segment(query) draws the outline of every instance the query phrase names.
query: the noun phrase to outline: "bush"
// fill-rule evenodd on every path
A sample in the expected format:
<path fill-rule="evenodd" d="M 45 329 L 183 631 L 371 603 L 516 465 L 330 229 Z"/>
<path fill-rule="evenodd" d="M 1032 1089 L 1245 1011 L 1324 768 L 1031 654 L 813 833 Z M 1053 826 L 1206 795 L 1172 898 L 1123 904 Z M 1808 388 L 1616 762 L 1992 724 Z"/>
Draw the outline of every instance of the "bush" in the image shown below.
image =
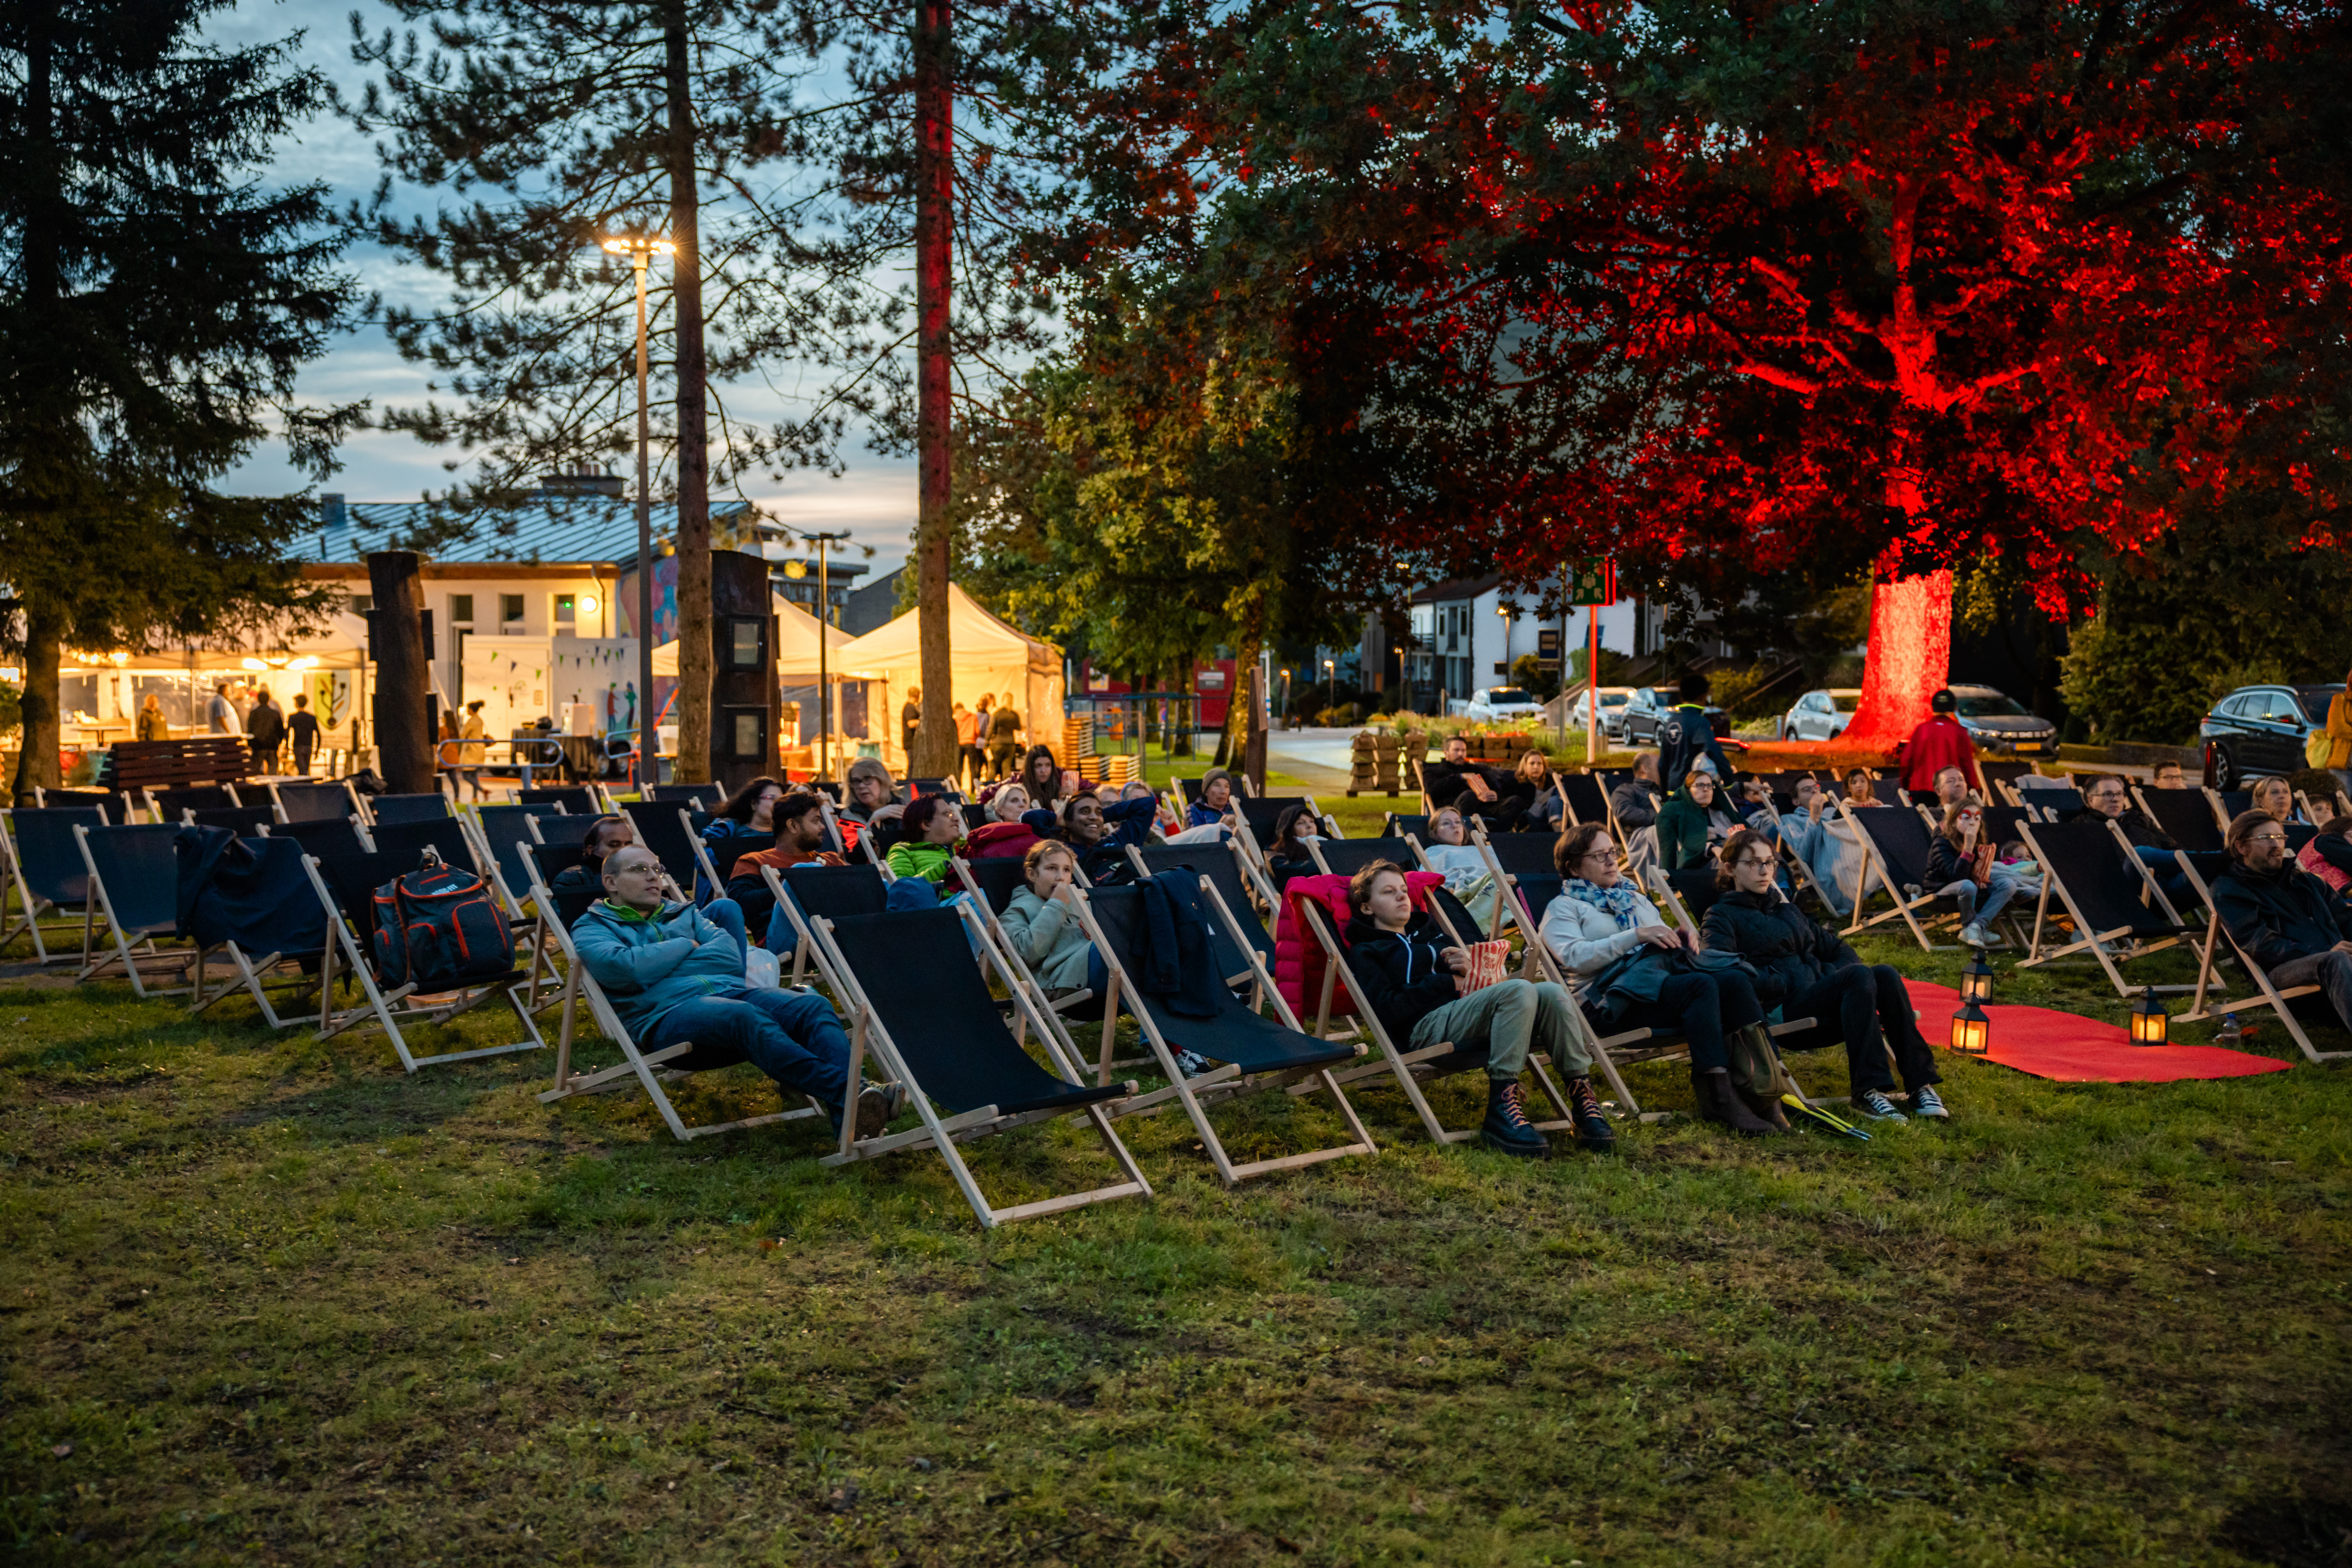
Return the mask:
<path fill-rule="evenodd" d="M 1765 666 L 1758 665 L 1740 669 L 1720 669 L 1709 672 L 1710 698 L 1738 722 L 1751 722 L 1780 716 L 1803 689 L 1792 680 L 1783 680 L 1766 689 L 1758 689 L 1770 672 Z"/>
<path fill-rule="evenodd" d="M 1314 716 L 1314 722 L 1318 727 L 1335 728 L 1352 725 L 1357 721 L 1358 709 L 1356 704 L 1350 703 L 1320 710 Z"/>

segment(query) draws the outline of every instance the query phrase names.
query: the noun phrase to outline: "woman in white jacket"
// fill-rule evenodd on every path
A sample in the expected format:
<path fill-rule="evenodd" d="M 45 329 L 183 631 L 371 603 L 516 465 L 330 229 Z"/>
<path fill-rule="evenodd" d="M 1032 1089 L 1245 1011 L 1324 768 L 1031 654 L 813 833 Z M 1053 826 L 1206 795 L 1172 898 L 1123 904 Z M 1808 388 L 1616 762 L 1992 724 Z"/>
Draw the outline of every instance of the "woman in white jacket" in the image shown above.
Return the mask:
<path fill-rule="evenodd" d="M 1696 940 L 1663 923 L 1655 908 L 1624 875 L 1622 858 L 1602 824 L 1580 825 L 1560 836 L 1555 863 L 1565 879 L 1563 890 L 1544 910 L 1538 935 L 1574 984 L 1586 1012 L 1603 1024 L 1602 1034 L 1640 1026 L 1683 1035 L 1687 1043 L 1695 1093 L 1700 1115 L 1751 1136 L 1779 1131 L 1780 1126 L 1752 1110 L 1731 1085 L 1727 1036 L 1744 1028 L 1761 1028 L 1764 1013 L 1744 967 L 1695 968 Z M 1654 962 L 1634 962 L 1646 948 L 1660 956 Z"/>

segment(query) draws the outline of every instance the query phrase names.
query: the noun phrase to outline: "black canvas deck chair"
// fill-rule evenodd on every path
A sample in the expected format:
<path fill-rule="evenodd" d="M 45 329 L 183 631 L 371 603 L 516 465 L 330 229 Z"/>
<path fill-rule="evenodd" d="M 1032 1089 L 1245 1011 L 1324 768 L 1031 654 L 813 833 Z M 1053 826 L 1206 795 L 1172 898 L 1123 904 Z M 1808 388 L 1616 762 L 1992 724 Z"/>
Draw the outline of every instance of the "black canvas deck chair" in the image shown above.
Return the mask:
<path fill-rule="evenodd" d="M 2145 988 L 2127 983 L 2117 965 L 2180 944 L 2195 929 L 2184 922 L 2116 824 L 2103 820 L 2062 824 L 2028 824 L 2021 829 L 2043 872 L 2043 890 L 2037 903 L 2031 951 L 2016 966 L 2022 970 L 2087 952 L 2098 963 L 2120 996 L 2128 998 Z M 2073 941 L 2055 946 L 2059 933 L 2051 908 L 2055 897 L 2074 925 Z M 2158 991 L 2192 991 L 2192 985 L 2156 985 Z"/>
<path fill-rule="evenodd" d="M 699 879 L 712 889 L 712 898 L 723 896 L 736 861 L 744 856 L 772 849 L 776 842 L 774 834 L 740 835 L 715 841 L 705 841 L 698 833 L 688 832 L 688 839 Z M 680 817 L 690 822 L 685 808 L 680 808 Z"/>
<path fill-rule="evenodd" d="M 1598 776 L 1586 773 L 1556 774 L 1571 826 L 1592 822 L 1607 824 L 1612 820 L 1608 794 Z"/>
<path fill-rule="evenodd" d="M 2230 823 L 2236 817 L 2253 809 L 2252 789 L 2223 791 L 2207 787 L 2200 790 L 2218 828 L 2225 833 Z"/>
<path fill-rule="evenodd" d="M 103 807 L 110 816 L 124 812 L 131 807 L 128 790 L 117 793 L 102 790 L 51 789 L 35 785 L 36 809 L 51 809 Z"/>
<path fill-rule="evenodd" d="M 551 919 L 544 927 L 551 951 L 561 955 L 564 975 L 553 1087 L 536 1097 L 541 1103 L 550 1104 L 580 1095 L 606 1093 L 626 1089 L 633 1082 L 643 1089 L 675 1137 L 681 1142 L 750 1128 L 825 1116 L 824 1109 L 810 1097 L 795 1107 L 788 1092 L 777 1085 L 783 1110 L 713 1123 L 688 1122 L 670 1098 L 667 1088 L 696 1075 L 669 1064 L 693 1051 L 691 1039 L 649 1052 L 641 1049 L 612 1005 L 609 997 L 581 961 L 570 928 L 593 900 L 561 900 L 539 877 L 541 863 L 534 854 L 523 857 L 533 876 L 523 895 L 541 910 L 554 911 L 576 901 L 571 919 Z M 616 1065 L 583 1072 L 573 1071 L 573 1046 L 579 1036 L 579 1013 L 583 1005 L 596 1032 L 620 1050 L 624 1059 Z M 853 1066 L 849 1089 L 854 1102 L 857 1075 Z"/>
<path fill-rule="evenodd" d="M 695 849 L 696 834 L 683 808 L 660 803 L 624 801 L 622 805 L 623 813 L 630 818 L 637 845 L 653 853 L 675 883 L 690 891 L 699 873 L 699 859 Z"/>
<path fill-rule="evenodd" d="M 368 799 L 371 826 L 442 820 L 455 816 L 450 801 L 438 791 L 412 794 L 380 794 Z"/>
<path fill-rule="evenodd" d="M 77 981 L 100 978 L 118 964 L 139 996 L 184 994 L 194 989 L 191 977 L 195 958 L 194 949 L 160 950 L 154 939 L 178 933 L 176 824 L 88 826 L 77 824 L 72 829 L 88 879 L 89 904 L 96 919 L 86 930 L 83 961 Z M 150 986 L 157 969 L 175 969 L 173 978 L 184 983 L 164 987 Z M 105 925 L 103 949 L 94 925 L 100 921 Z"/>
<path fill-rule="evenodd" d="M 207 784 L 142 790 L 151 821 L 176 826 L 183 821 L 183 813 L 191 810 L 211 810 L 239 807 L 245 804 L 232 784 Z"/>
<path fill-rule="evenodd" d="M 181 835 L 176 843 L 182 883 L 193 877 L 234 879 L 234 905 L 211 898 L 207 887 L 194 888 L 187 900 L 193 908 L 184 931 L 196 949 L 190 1013 L 201 1013 L 240 990 L 252 997 L 267 1026 L 275 1030 L 307 1023 L 299 1010 L 318 985 L 329 931 L 304 868 L 302 846 L 293 840 L 265 837 L 243 837 L 232 847 L 194 835 Z M 231 971 L 218 989 L 206 994 L 214 957 L 226 957 Z"/>
<path fill-rule="evenodd" d="M 567 931 L 602 894 L 601 887 L 575 893 L 549 891 L 559 876 L 585 859 L 583 845 L 529 845 L 520 858 L 526 869 L 523 895 L 539 913 L 559 920 Z M 550 901 L 542 902 L 534 888 L 542 891 Z"/>
<path fill-rule="evenodd" d="M 716 783 L 650 784 L 641 792 L 641 798 L 648 802 L 688 806 L 708 813 L 715 813 L 725 801 L 726 790 Z"/>
<path fill-rule="evenodd" d="M 201 826 L 223 828 L 250 837 L 264 829 L 283 823 L 274 805 L 258 805 L 184 810 L 179 819 L 183 823 L 194 823 Z"/>
<path fill-rule="evenodd" d="M 349 816 L 362 815 L 363 809 L 357 795 L 347 781 L 306 783 L 273 783 L 268 785 L 271 799 L 279 806 L 285 822 L 329 820 L 339 821 Z"/>
<path fill-rule="evenodd" d="M 37 963 L 44 965 L 68 962 L 85 963 L 91 916 L 89 874 L 72 831 L 75 826 L 99 826 L 108 824 L 108 808 L 97 805 L 20 809 L 0 816 L 0 952 L 20 934 L 28 936 Z M 49 948 L 47 937 L 68 938 L 79 929 L 84 952 Z M 7 899 L 13 889 L 19 913 L 8 914 Z"/>
<path fill-rule="evenodd" d="M 814 921 L 812 931 L 843 984 L 839 998 L 850 1025 L 853 1083 L 870 1055 L 885 1075 L 905 1086 L 920 1124 L 906 1131 L 857 1139 L 855 1118 L 845 1119 L 841 1146 L 823 1162 L 832 1165 L 927 1148 L 937 1151 L 983 1228 L 1128 1196 L 1150 1197 L 1151 1188 L 1106 1115 L 1105 1105 L 1133 1093 L 1132 1084 L 1088 1086 L 1079 1081 L 1074 1064 L 1057 1059 L 1049 1072 L 1015 1043 L 997 1009 L 965 933 L 980 921 L 977 912 L 959 907 Z M 999 1208 L 989 1203 L 957 1145 L 1075 1113 L 1092 1126 L 1124 1179 L 1108 1185 Z M 1022 989 L 1000 971 L 1001 979 L 1052 1057 L 1056 1039 Z M 982 942 L 982 959 L 992 963 L 995 949 Z"/>
<path fill-rule="evenodd" d="M 541 846 L 570 838 L 576 842 L 598 818 L 577 816 L 558 810 L 515 805 L 483 805 L 475 808 L 470 823 L 475 837 L 475 857 L 496 889 L 511 919 L 522 918 L 529 897 L 530 869 L 523 860 L 522 845 Z"/>
<path fill-rule="evenodd" d="M 1356 1066 L 1334 1075 L 1339 1086 L 1364 1082 L 1385 1072 L 1397 1083 L 1433 1142 L 1443 1144 L 1472 1141 L 1478 1136 L 1478 1129 L 1448 1130 L 1431 1105 L 1423 1086 L 1439 1079 L 1484 1068 L 1488 1057 L 1484 1048 L 1464 1048 L 1449 1041 L 1417 1050 L 1391 1038 L 1372 1010 L 1346 959 L 1346 944 L 1327 907 L 1318 899 L 1302 898 L 1296 902 L 1309 933 L 1323 952 L 1326 971 L 1311 1038 L 1328 1038 L 1337 989 L 1344 987 L 1354 1012 L 1355 1026 L 1378 1049 L 1381 1060 Z M 1567 1100 L 1538 1052 L 1529 1058 L 1540 1088 L 1555 1111 L 1554 1119 L 1529 1123 L 1543 1131 L 1573 1129 Z M 1288 1092 L 1297 1096 L 1317 1091 L 1319 1083 L 1292 1085 Z M 1579 1013 L 1576 1026 L 1585 1032 L 1598 1060 L 1597 1047 Z"/>
<path fill-rule="evenodd" d="M 1329 1069 L 1361 1054 L 1360 1046 L 1307 1036 L 1253 953 L 1258 995 L 1271 1000 L 1277 1016 L 1270 1017 L 1240 1003 L 1224 984 L 1206 988 L 1217 1009 L 1212 1016 L 1190 1016 L 1139 991 L 1131 965 L 1146 923 L 1142 887 L 1096 889 L 1079 898 L 1080 917 L 1108 973 L 1106 1007 L 1112 1016 L 1121 1006 L 1132 1011 L 1168 1087 L 1125 1100 L 1109 1110 L 1114 1120 L 1181 1105 L 1225 1186 L 1255 1176 L 1378 1151 Z M 1350 1132 L 1350 1142 L 1297 1154 L 1234 1163 L 1206 1114 L 1208 1106 L 1242 1094 L 1302 1083 L 1328 1093 Z M 1235 944 L 1244 939 L 1211 880 L 1203 876 L 1192 882 L 1212 929 L 1223 922 Z M 1221 1065 L 1190 1079 L 1183 1076 L 1175 1055 L 1183 1049 Z M 1105 1079 L 1110 1043 L 1105 1029 Z"/>
<path fill-rule="evenodd" d="M 605 815 L 609 810 L 593 787 L 584 785 L 522 789 L 516 793 L 514 805 L 532 807 L 543 813 L 561 808 L 566 815 L 582 816 Z M 712 789 L 717 786 L 703 785 L 688 788 Z"/>
<path fill-rule="evenodd" d="M 1184 870 L 1207 879 L 1234 915 L 1242 935 L 1238 942 L 1220 922 L 1211 927 L 1220 971 L 1230 984 L 1254 981 L 1253 953 L 1258 966 L 1270 971 L 1275 956 L 1274 942 L 1258 913 L 1259 908 L 1276 909 L 1279 904 L 1231 847 L 1204 843 L 1175 846 L 1129 847 L 1128 853 L 1140 878 L 1149 878 L 1169 870 Z"/>
<path fill-rule="evenodd" d="M 887 911 L 887 882 L 881 871 L 868 863 L 835 867 L 807 863 L 779 873 L 773 867 L 762 867 L 762 875 L 796 934 L 790 983 L 800 984 L 814 962 L 826 988 L 839 1001 L 841 978 L 828 968 L 825 952 L 814 942 L 812 921 L 820 918 L 843 921 Z"/>
<path fill-rule="evenodd" d="M 373 897 L 376 889 L 421 866 L 423 855 L 381 852 L 362 856 L 304 857 L 304 867 L 328 921 L 328 938 L 320 978 L 321 1005 L 316 1038 L 325 1040 L 352 1029 L 379 1026 L 391 1040 L 405 1071 L 413 1073 L 425 1067 L 540 1048 L 545 1044 L 532 1018 L 528 976 L 519 970 L 443 992 L 421 994 L 415 981 L 386 987 L 373 968 Z M 443 1024 L 492 1001 L 504 1001 L 515 1015 L 526 1037 L 510 1044 L 425 1055 L 412 1051 L 400 1026 Z M 362 994 L 356 1004 L 336 1006 L 337 983 Z"/>
<path fill-rule="evenodd" d="M 2195 789 L 2167 790 L 2149 788 L 2134 790 L 2134 796 L 2145 816 L 2182 849 L 2194 853 L 2219 854 L 2226 852 L 2223 826 L 2217 822 L 2205 793 Z"/>
<path fill-rule="evenodd" d="M 387 822 L 380 818 L 370 833 L 377 852 L 402 858 L 408 868 L 415 868 L 427 847 L 437 852 L 445 865 L 479 870 L 474 841 L 460 817 L 447 817 Z"/>
<path fill-rule="evenodd" d="M 1358 839 L 1325 838 L 1309 845 L 1312 858 L 1324 874 L 1351 876 L 1377 861 L 1387 860 L 1407 868 L 1418 863 L 1410 843 L 1403 837 L 1381 837 Z"/>
<path fill-rule="evenodd" d="M 373 853 L 375 846 L 356 814 L 341 819 L 299 819 L 270 826 L 266 831 L 270 837 L 289 839 L 299 844 L 306 854 L 323 858 L 330 855 Z"/>
<path fill-rule="evenodd" d="M 1385 815 L 1381 836 L 1389 838 L 1402 838 L 1406 837 L 1425 838 L 1429 830 L 1429 816 L 1425 814 L 1402 814 L 1391 812 Z"/>
<path fill-rule="evenodd" d="M 1925 952 L 1937 951 L 1918 916 L 1924 910 L 1935 920 L 1958 919 L 1958 902 L 1925 887 L 1930 843 L 1927 826 L 1917 812 L 1899 805 L 1853 808 L 1842 796 L 1836 801 L 1841 816 L 1853 827 L 1861 854 L 1855 861 L 1855 887 L 1843 890 L 1852 900 L 1852 914 L 1843 932 L 1849 936 L 1890 921 L 1901 920 Z M 1892 908 L 1868 915 L 1864 892 L 1874 873 L 1886 889 Z"/>
<path fill-rule="evenodd" d="M 2182 1022 L 2194 1022 L 2255 1008 L 2272 1009 L 2307 1059 L 2315 1064 L 2352 1058 L 2352 1051 L 2325 1052 L 2316 1048 L 2290 1005 L 2298 1000 L 2325 994 L 2316 983 L 2280 989 L 2236 940 L 2218 916 L 2210 887 L 2186 852 L 2176 851 L 2175 858 L 2208 914 L 2202 939 L 2198 944 L 2200 966 L 2190 1009 L 2178 1017 Z M 2224 957 L 2231 959 L 2244 971 L 2253 989 L 2250 994 L 2232 1001 L 2219 993 L 2217 964 Z"/>
<path fill-rule="evenodd" d="M 1029 990 L 1039 1009 L 1065 1017 L 1103 1021 L 1106 1047 L 1115 1032 L 1117 1014 L 1104 1015 L 1100 997 L 1090 988 L 1081 987 L 1059 996 L 1050 996 L 1013 942 L 1001 919 L 1014 896 L 1025 886 L 1024 861 L 1000 858 L 971 862 L 958 856 L 951 860 L 952 874 L 982 917 L 985 939 L 998 950 L 999 966 Z M 1026 1014 L 1013 1009 L 1015 1043 L 1026 1042 Z M 1105 1062 L 1109 1066 L 1141 1065 L 1148 1057 L 1111 1063 L 1106 1049 Z M 1081 1059 L 1066 1029 L 1064 1037 L 1073 1061 Z M 1076 879 L 1081 887 L 1087 885 L 1081 870 Z"/>

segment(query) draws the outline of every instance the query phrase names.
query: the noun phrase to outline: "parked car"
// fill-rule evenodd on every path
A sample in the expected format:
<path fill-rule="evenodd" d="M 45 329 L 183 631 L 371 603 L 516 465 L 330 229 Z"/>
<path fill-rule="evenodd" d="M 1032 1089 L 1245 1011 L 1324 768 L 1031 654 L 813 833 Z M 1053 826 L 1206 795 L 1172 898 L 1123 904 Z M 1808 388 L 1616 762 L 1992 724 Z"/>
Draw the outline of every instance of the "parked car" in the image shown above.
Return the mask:
<path fill-rule="evenodd" d="M 1632 688 L 1600 688 L 1600 728 L 1603 738 L 1613 741 L 1622 737 L 1624 710 L 1633 693 Z M 1587 691 L 1579 693 L 1569 704 L 1564 728 L 1576 731 L 1582 731 L 1588 726 L 1592 693 Z"/>
<path fill-rule="evenodd" d="M 1480 721 L 1540 721 L 1543 706 L 1522 689 L 1506 687 L 1475 689 L 1466 699 L 1450 700 L 1447 706 L 1447 716 Z"/>
<path fill-rule="evenodd" d="M 2343 684 L 2249 686 L 2233 690 L 2216 702 L 2200 725 L 2207 780 L 2215 789 L 2234 790 L 2254 776 L 2292 773 L 2305 767 L 2305 741 L 2313 728 L 2324 726 L 2330 700 L 2346 688 Z"/>
<path fill-rule="evenodd" d="M 1679 701 L 1672 689 L 1646 687 L 1634 689 L 1623 708 L 1620 727 L 1620 736 L 1627 744 L 1656 744 L 1663 716 Z M 1710 703 L 1705 709 L 1712 731 L 1719 737 L 1729 735 L 1731 726 L 1729 717 L 1721 708 Z"/>
<path fill-rule="evenodd" d="M 1780 725 L 1780 739 L 1794 742 L 1826 742 L 1843 734 L 1856 711 L 1861 693 L 1859 689 L 1821 689 L 1802 694 L 1787 712 Z"/>
<path fill-rule="evenodd" d="M 2058 742 L 2056 727 L 2048 720 L 2036 716 L 1997 689 L 1987 686 L 1953 684 L 1948 687 L 1957 702 L 1956 716 L 1979 750 L 2020 755 L 2056 755 Z"/>

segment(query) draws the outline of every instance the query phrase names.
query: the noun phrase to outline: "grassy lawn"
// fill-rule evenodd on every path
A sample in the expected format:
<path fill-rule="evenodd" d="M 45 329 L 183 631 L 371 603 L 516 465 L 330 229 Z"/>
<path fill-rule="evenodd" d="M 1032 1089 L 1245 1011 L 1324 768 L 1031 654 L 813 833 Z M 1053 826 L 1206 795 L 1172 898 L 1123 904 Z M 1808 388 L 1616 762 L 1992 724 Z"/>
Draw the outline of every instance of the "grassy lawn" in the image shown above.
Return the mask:
<path fill-rule="evenodd" d="M 1866 1147 L 1799 1137 L 1748 1145 L 1682 1119 L 1627 1131 L 1622 1157 L 1526 1165 L 1473 1148 L 1431 1149 L 1393 1088 L 1355 1097 L 1383 1152 L 1223 1190 L 1175 1116 L 1119 1123 L 1159 1194 L 982 1234 L 934 1155 L 828 1172 L 806 1123 L 677 1145 L 635 1093 L 538 1105 L 549 1063 L 532 1053 L 401 1076 L 383 1043 L 268 1035 L 241 1001 L 200 1020 L 119 987 L 0 985 L 1 1543 L 14 1562 L 773 1563 L 2342 1563 L 2352 1518 L 2351 1079 L 2339 1067 L 2175 1086 L 2063 1086 L 1947 1058 L 1951 1123 L 1888 1129 Z M 1091 1136 L 1060 1123 L 970 1146 L 976 1176 L 1000 1204 L 1111 1180 Z M 1338 1142 L 1336 1115 L 1270 1094 L 1218 1114 L 1236 1160 Z M 2081 970 L 2003 979 L 2000 994 L 2120 1018 L 2121 1004 Z M 748 1068 L 688 1089 L 690 1108 L 773 1103 Z M 1633 1069 L 1645 1105 L 1688 1107 L 1680 1068 Z M 1949 982 L 1958 960 L 1874 942 L 1869 954 Z M 1449 1081 L 1433 1097 L 1452 1125 L 1475 1121 L 1475 1086 Z M 1843 1091 L 1835 1054 L 1795 1063 L 1809 1085 Z M 425 1043 L 487 1045 L 506 1038 L 487 1017 Z M 1367 831 L 1387 802 L 1356 801 L 1346 827 Z"/>

